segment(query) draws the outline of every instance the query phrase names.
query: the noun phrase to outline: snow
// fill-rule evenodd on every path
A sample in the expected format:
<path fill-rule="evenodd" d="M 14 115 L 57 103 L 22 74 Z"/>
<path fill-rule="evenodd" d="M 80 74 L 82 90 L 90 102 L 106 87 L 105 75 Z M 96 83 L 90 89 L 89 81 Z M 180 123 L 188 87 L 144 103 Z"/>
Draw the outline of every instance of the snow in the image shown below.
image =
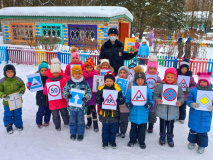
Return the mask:
<path fill-rule="evenodd" d="M 40 7 L 10 7 L 4 8 L 0 10 L 0 16 L 41 16 L 60 17 L 105 17 L 110 18 L 116 16 L 122 15 L 126 15 L 128 17 L 133 21 L 133 16 L 129 11 L 127 8 L 116 6 L 44 6 Z"/>

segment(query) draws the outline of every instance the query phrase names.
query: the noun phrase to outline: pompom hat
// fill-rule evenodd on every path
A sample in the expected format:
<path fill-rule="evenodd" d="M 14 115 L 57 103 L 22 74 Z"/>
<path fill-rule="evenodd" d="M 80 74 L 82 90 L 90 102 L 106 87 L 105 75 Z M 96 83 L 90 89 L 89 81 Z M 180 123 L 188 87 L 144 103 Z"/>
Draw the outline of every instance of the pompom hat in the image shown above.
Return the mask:
<path fill-rule="evenodd" d="M 199 72 L 197 73 L 198 77 L 198 85 L 200 85 L 200 82 L 203 81 L 207 82 L 207 86 L 209 86 L 211 82 L 211 74 L 213 73 L 209 72 L 208 73 L 204 72 L 201 72 L 203 73 Z"/>
<path fill-rule="evenodd" d="M 60 73 L 61 72 L 61 68 L 59 59 L 58 58 L 54 58 L 51 60 L 50 71 L 52 73 Z"/>
<path fill-rule="evenodd" d="M 151 66 L 152 67 L 156 68 L 157 71 L 158 69 L 158 65 L 157 56 L 155 55 L 151 56 L 150 56 L 147 66 L 147 72 Z"/>

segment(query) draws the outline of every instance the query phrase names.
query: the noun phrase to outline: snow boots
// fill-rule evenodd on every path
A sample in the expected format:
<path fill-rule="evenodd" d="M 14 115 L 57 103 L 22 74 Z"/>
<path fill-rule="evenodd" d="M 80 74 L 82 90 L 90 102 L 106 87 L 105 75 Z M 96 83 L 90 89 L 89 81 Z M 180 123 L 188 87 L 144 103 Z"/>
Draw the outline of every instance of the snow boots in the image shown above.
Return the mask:
<path fill-rule="evenodd" d="M 155 124 L 149 123 L 148 126 L 148 133 L 153 133 L 153 125 Z"/>
<path fill-rule="evenodd" d="M 165 141 L 166 134 L 164 133 L 160 133 L 159 144 L 163 146 L 166 142 L 165 143 L 166 139 Z"/>
<path fill-rule="evenodd" d="M 174 147 L 174 141 L 173 140 L 174 134 L 168 134 L 167 137 L 167 142 L 170 147 Z"/>
<path fill-rule="evenodd" d="M 98 124 L 98 123 L 97 119 L 93 119 L 93 123 L 94 131 L 97 132 L 99 131 Z M 87 119 L 86 129 L 90 129 L 90 128 L 92 124 L 92 118 L 90 117 L 88 118 Z"/>
<path fill-rule="evenodd" d="M 6 129 L 8 134 L 13 134 L 14 130 L 13 132 L 13 128 L 12 125 L 14 124 L 7 124 Z"/>

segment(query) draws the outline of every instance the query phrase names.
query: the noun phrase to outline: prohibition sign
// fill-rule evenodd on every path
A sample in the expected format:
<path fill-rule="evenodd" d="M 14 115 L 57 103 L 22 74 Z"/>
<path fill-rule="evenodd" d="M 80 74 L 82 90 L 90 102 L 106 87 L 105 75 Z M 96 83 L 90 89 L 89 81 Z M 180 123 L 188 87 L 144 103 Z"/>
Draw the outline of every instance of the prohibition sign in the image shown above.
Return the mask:
<path fill-rule="evenodd" d="M 174 101 L 175 100 L 177 96 L 177 92 L 172 88 L 167 88 L 163 93 L 163 98 L 164 96 L 165 100 L 170 101 Z"/>
<path fill-rule="evenodd" d="M 59 95 L 60 94 L 60 90 L 59 86 L 55 85 L 51 85 L 48 89 L 48 94 L 53 97 L 55 97 Z M 57 94 L 57 92 L 58 92 L 58 93 Z"/>
<path fill-rule="evenodd" d="M 149 77 L 151 78 L 146 79 L 146 81 L 150 80 L 151 82 L 154 81 L 156 85 L 157 82 L 155 78 Z M 152 88 L 149 89 L 154 89 L 155 87 L 155 86 L 154 84 Z"/>

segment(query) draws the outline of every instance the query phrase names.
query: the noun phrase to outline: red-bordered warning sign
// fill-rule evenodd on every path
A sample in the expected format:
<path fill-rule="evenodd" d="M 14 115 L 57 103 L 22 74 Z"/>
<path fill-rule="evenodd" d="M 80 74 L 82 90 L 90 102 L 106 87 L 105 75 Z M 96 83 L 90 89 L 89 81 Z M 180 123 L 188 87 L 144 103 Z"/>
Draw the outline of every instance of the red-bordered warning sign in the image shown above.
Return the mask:
<path fill-rule="evenodd" d="M 163 92 L 163 96 L 165 100 L 169 101 L 173 101 L 177 98 L 177 94 L 176 90 L 175 90 L 172 88 L 168 88 L 164 90 L 166 91 Z"/>
<path fill-rule="evenodd" d="M 182 81 L 178 84 L 183 88 L 188 88 L 188 86 L 185 80 L 186 79 L 182 79 Z"/>
<path fill-rule="evenodd" d="M 48 94 L 53 97 L 55 97 L 59 95 L 60 93 L 60 87 L 56 85 L 53 85 L 49 86 L 48 90 Z"/>
<path fill-rule="evenodd" d="M 141 102 L 147 101 L 146 100 L 140 90 L 138 90 L 132 100 L 132 101 Z"/>
<path fill-rule="evenodd" d="M 116 104 L 111 94 L 110 93 L 108 97 L 107 97 L 103 103 L 103 105 L 107 105 L 116 106 Z"/>

